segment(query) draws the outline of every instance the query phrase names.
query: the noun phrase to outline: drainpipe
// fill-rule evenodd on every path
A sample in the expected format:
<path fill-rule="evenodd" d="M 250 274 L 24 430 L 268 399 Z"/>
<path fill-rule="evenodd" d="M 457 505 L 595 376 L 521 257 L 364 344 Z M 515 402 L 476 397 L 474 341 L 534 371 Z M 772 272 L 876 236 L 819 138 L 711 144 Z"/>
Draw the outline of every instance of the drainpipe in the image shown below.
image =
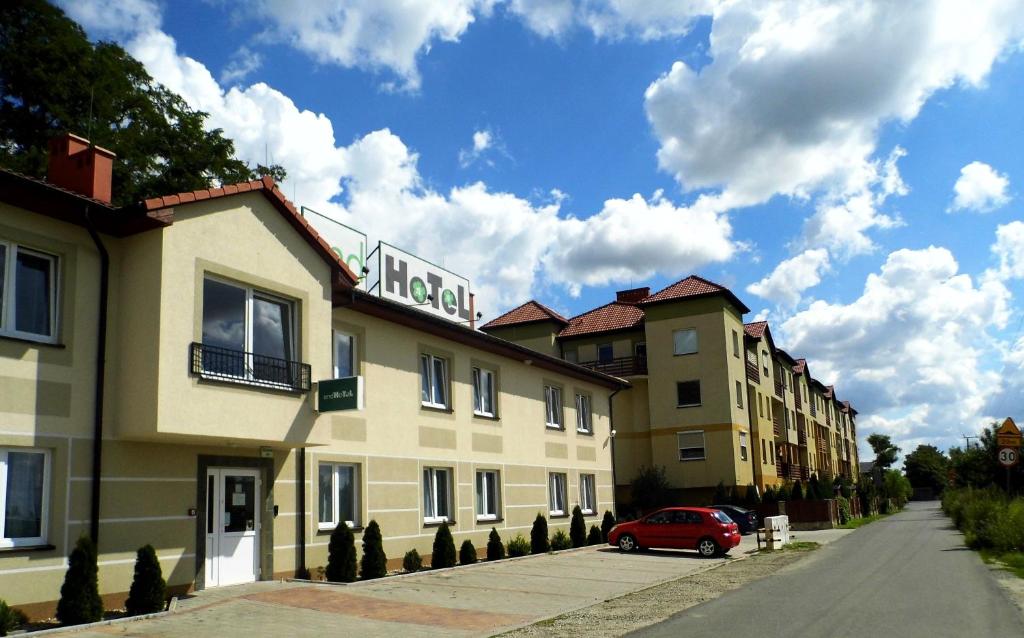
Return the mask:
<path fill-rule="evenodd" d="M 84 217 L 89 234 L 99 253 L 101 262 L 99 305 L 97 333 L 97 356 L 95 374 L 94 403 L 94 421 L 92 467 L 90 525 L 90 538 L 98 548 L 99 532 L 102 462 L 103 419 L 105 376 L 105 359 L 108 307 L 109 273 L 109 254 L 100 237 L 90 216 L 88 206 L 84 212 Z"/>
<path fill-rule="evenodd" d="M 298 570 L 295 576 L 298 578 L 309 579 L 309 573 L 306 564 L 306 484 L 305 480 L 306 472 L 306 456 L 304 446 L 298 449 L 298 467 L 297 471 L 298 489 L 298 514 L 299 518 L 298 531 Z"/>
<path fill-rule="evenodd" d="M 616 517 L 618 512 L 616 495 L 617 487 L 615 460 L 615 431 L 613 413 L 613 397 L 623 389 L 619 388 L 614 391 L 610 394 L 608 399 L 609 407 L 609 418 L 611 449 L 611 457 L 612 463 L 611 467 L 612 473 L 613 505 L 614 513 Z"/>

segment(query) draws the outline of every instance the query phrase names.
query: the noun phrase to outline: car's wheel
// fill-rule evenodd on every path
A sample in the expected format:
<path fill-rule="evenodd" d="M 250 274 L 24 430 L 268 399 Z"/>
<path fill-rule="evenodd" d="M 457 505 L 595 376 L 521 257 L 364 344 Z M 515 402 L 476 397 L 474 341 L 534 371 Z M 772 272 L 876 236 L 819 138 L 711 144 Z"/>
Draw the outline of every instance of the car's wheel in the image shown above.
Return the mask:
<path fill-rule="evenodd" d="M 624 552 L 632 552 L 637 551 L 639 547 L 634 536 L 628 534 L 624 534 L 619 538 L 618 545 L 619 549 Z"/>
<path fill-rule="evenodd" d="M 721 552 L 719 545 L 711 538 L 706 537 L 699 540 L 697 545 L 697 549 L 700 554 L 705 557 L 712 557 L 717 555 Z"/>

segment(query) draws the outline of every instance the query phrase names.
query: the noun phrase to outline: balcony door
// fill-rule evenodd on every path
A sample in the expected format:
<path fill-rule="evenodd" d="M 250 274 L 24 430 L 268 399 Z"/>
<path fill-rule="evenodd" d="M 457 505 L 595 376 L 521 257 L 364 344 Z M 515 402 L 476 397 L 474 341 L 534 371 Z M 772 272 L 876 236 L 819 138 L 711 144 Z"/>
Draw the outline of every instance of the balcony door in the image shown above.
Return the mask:
<path fill-rule="evenodd" d="M 260 513 L 259 500 L 261 492 L 260 471 L 256 469 L 234 468 L 208 468 L 207 475 L 206 531 L 205 564 L 205 588 L 253 582 L 259 579 L 259 545 Z"/>

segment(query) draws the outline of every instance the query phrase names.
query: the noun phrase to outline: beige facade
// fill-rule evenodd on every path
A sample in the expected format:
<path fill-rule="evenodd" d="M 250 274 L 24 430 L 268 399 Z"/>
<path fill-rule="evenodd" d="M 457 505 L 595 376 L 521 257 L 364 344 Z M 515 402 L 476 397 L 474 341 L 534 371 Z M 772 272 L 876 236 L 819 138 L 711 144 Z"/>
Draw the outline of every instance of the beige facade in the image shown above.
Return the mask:
<path fill-rule="evenodd" d="M 469 538 L 482 550 L 492 526 L 507 540 L 527 530 L 538 512 L 566 530 L 572 507 L 585 504 L 588 526 L 613 506 L 610 395 L 628 383 L 353 290 L 354 279 L 268 181 L 147 201 L 144 205 L 119 210 L 0 170 L 0 250 L 5 258 L 25 254 L 26 291 L 38 256 L 52 269 L 50 297 L 38 310 L 54 314 L 50 335 L 6 329 L 15 313 L 8 297 L 0 319 L 0 468 L 17 490 L 18 521 L 8 521 L 0 546 L 0 580 L 5 601 L 37 616 L 52 615 L 72 547 L 79 537 L 97 531 L 101 590 L 110 605 L 121 605 L 130 583 L 137 548 L 153 544 L 169 584 L 178 591 L 207 586 L 230 573 L 210 543 L 224 543 L 229 530 L 251 548 L 251 578 L 286 576 L 325 565 L 328 537 L 339 520 L 349 520 L 359 530 L 372 519 L 380 523 L 388 556 L 396 563 L 412 547 L 428 557 L 437 525 L 447 518 L 457 542 Z M 335 377 L 337 334 L 347 335 L 364 391 L 359 410 L 318 413 L 315 383 Z M 94 459 L 102 258 L 80 215 L 87 208 L 110 259 L 99 483 Z M 445 362 L 443 407 L 425 405 L 422 356 Z M 479 370 L 490 374 L 488 409 L 475 409 Z M 548 415 L 554 388 L 559 392 L 556 424 Z M 238 351 L 214 345 L 235 341 L 246 346 Z M 94 518 L 93 493 L 99 485 L 98 518 Z M 265 348 L 284 348 L 278 358 Z"/>

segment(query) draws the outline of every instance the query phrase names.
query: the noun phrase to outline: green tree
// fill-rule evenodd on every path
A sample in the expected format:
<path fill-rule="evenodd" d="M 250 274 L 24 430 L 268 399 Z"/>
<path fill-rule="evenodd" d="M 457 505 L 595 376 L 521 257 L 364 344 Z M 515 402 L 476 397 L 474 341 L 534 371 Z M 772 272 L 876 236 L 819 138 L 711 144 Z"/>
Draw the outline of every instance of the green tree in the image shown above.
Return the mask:
<path fill-rule="evenodd" d="M 819 480 L 817 473 L 813 473 L 810 478 L 806 495 L 809 500 L 820 500 L 827 497 L 823 494 L 823 489 Z"/>
<path fill-rule="evenodd" d="M 218 129 L 206 130 L 207 114 L 190 108 L 182 98 L 154 80 L 139 61 L 112 42 L 91 43 L 80 26 L 66 16 L 61 9 L 42 0 L 17 0 L 0 4 L 0 134 L 0 165 L 38 178 L 46 175 L 49 138 L 66 131 L 88 136 L 92 142 L 117 153 L 113 176 L 114 203 L 118 205 L 135 202 L 145 197 L 210 187 L 212 181 L 230 183 L 248 180 L 267 173 L 281 180 L 285 172 L 279 167 L 250 167 L 234 157 L 234 144 Z"/>
<path fill-rule="evenodd" d="M 598 545 L 603 543 L 601 529 L 595 525 L 591 525 L 586 541 L 586 545 Z"/>
<path fill-rule="evenodd" d="M 670 500 L 670 484 L 667 478 L 665 466 L 641 466 L 631 484 L 632 505 L 643 513 L 662 507 L 668 504 Z"/>
<path fill-rule="evenodd" d="M 548 529 L 547 520 L 542 514 L 538 513 L 531 530 L 530 539 L 531 554 L 547 553 L 550 549 L 550 543 L 548 537 Z"/>
<path fill-rule="evenodd" d="M 158 612 L 164 610 L 166 594 L 166 583 L 162 575 L 162 571 L 155 550 L 151 545 L 147 544 L 137 551 L 137 558 L 134 569 L 134 576 L 125 605 L 128 615 L 138 615 Z"/>
<path fill-rule="evenodd" d="M 573 508 L 570 526 L 570 536 L 573 547 L 582 547 L 586 545 L 586 535 L 587 533 L 585 520 L 581 509 L 578 505 Z"/>
<path fill-rule="evenodd" d="M 876 456 L 874 463 L 876 467 L 886 469 L 891 467 L 895 462 L 900 450 L 900 448 L 894 444 L 889 436 L 877 433 L 872 433 L 867 437 L 867 441 Z"/>
<path fill-rule="evenodd" d="M 345 522 L 340 522 L 333 531 L 330 536 L 328 547 L 328 561 L 325 572 L 326 579 L 331 582 L 354 582 L 356 578 L 356 570 L 357 566 L 355 544 L 353 533 Z"/>
<path fill-rule="evenodd" d="M 904 471 L 913 488 L 931 488 L 935 494 L 940 495 L 948 482 L 949 458 L 934 446 L 921 444 L 904 458 Z"/>
<path fill-rule="evenodd" d="M 602 518 L 601 529 L 602 541 L 607 542 L 609 532 L 615 526 L 615 516 L 607 509 Z"/>
<path fill-rule="evenodd" d="M 456 551 L 453 538 L 449 528 L 447 522 L 442 522 L 436 532 L 432 550 L 431 565 L 432 569 L 446 568 L 455 566 L 456 562 Z"/>
<path fill-rule="evenodd" d="M 786 483 L 779 485 L 774 494 L 776 501 L 787 501 L 791 500 L 791 496 L 790 487 Z"/>
<path fill-rule="evenodd" d="M 801 481 L 797 480 L 794 485 L 791 492 L 790 497 L 791 501 L 799 501 L 804 500 L 804 492 Z"/>
<path fill-rule="evenodd" d="M 505 559 L 505 548 L 500 536 L 493 526 L 488 538 L 487 549 L 487 560 L 490 561 Z"/>
<path fill-rule="evenodd" d="M 910 482 L 899 470 L 888 469 L 883 476 L 883 496 L 895 502 L 896 507 L 903 507 L 909 499 L 913 492 Z"/>
<path fill-rule="evenodd" d="M 462 565 L 469 565 L 477 563 L 478 559 L 476 550 L 471 540 L 467 539 L 466 538 L 460 547 L 459 554 L 459 563 Z"/>
<path fill-rule="evenodd" d="M 409 573 L 416 572 L 422 569 L 422 558 L 414 547 L 406 553 L 403 558 L 403 567 L 404 571 Z"/>
<path fill-rule="evenodd" d="M 57 618 L 63 625 L 74 625 L 101 621 L 104 609 L 98 590 L 98 578 L 97 555 L 95 546 L 89 538 L 82 536 L 78 541 L 68 560 L 69 565 L 60 592 L 61 596 L 56 611 Z"/>
<path fill-rule="evenodd" d="M 387 558 L 382 545 L 382 536 L 379 525 L 375 520 L 371 520 L 364 531 L 362 543 L 363 552 L 360 562 L 360 579 L 365 580 L 380 578 L 387 575 Z"/>

